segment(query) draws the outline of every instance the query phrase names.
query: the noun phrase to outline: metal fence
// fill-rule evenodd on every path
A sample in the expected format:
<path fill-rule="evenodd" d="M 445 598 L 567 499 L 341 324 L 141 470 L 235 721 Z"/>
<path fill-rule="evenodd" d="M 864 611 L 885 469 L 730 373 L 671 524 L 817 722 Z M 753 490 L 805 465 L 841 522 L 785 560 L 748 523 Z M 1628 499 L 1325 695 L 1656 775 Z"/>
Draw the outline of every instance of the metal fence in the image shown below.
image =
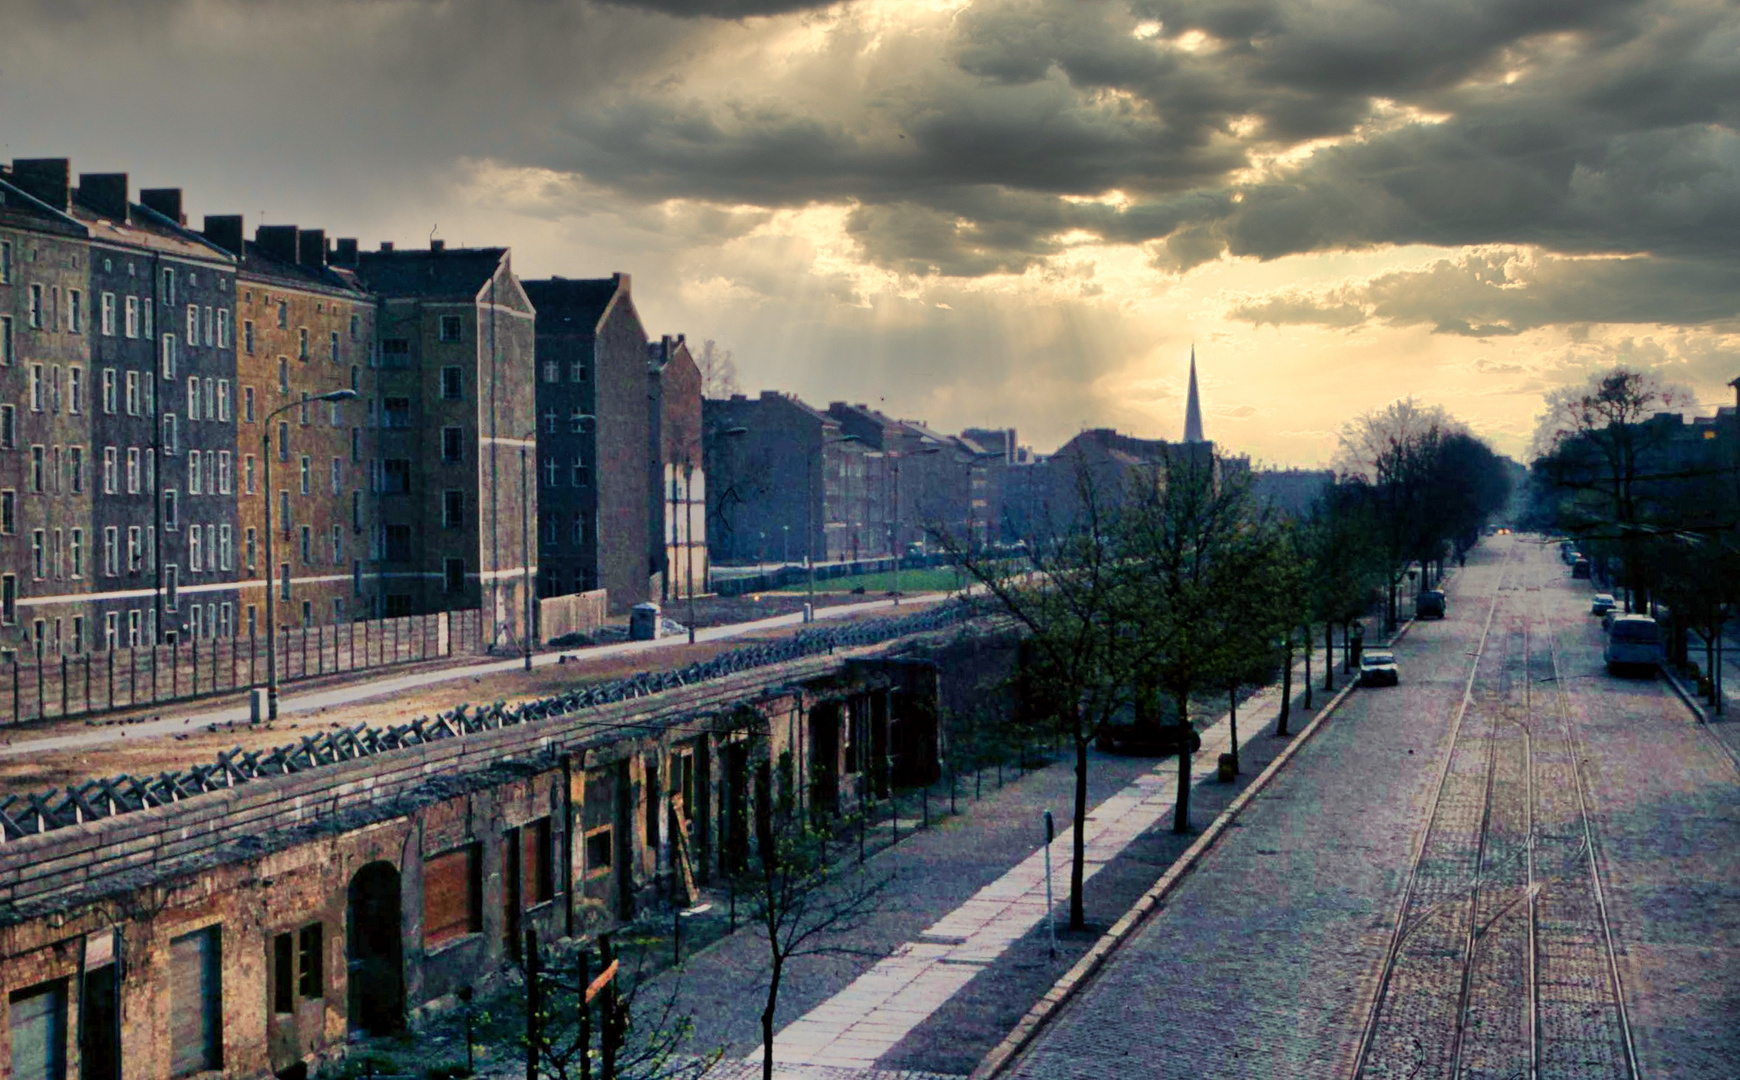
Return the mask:
<path fill-rule="evenodd" d="M 34 656 L 14 654 L 0 669 L 0 725 L 43 719 L 72 718 L 212 696 L 266 684 L 269 649 L 263 636 L 227 638 L 190 638 L 169 644 L 65 655 Z M 280 630 L 276 662 L 280 684 L 459 655 L 481 654 L 487 649 L 480 608 L 466 610 Z"/>

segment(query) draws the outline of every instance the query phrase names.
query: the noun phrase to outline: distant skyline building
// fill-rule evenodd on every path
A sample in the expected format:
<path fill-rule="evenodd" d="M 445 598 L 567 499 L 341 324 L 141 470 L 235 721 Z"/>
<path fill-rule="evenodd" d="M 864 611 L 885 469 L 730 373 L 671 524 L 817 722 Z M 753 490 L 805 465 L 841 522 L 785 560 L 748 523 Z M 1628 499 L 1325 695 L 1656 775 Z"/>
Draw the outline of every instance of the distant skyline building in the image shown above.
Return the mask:
<path fill-rule="evenodd" d="M 1191 351 L 1186 417 L 1183 441 L 1187 444 L 1205 443 L 1199 396 L 1194 350 L 1193 345 Z"/>

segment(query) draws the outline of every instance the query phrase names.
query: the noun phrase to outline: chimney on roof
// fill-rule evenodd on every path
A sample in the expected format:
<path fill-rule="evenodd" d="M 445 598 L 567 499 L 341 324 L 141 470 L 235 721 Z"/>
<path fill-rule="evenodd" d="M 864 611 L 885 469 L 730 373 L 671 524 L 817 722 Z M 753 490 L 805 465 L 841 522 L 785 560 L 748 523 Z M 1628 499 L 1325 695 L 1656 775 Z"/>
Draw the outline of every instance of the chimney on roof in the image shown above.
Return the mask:
<path fill-rule="evenodd" d="M 105 174 L 79 174 L 78 198 L 87 208 L 112 221 L 126 223 L 129 219 L 129 179 L 127 173 L 109 173 Z"/>
<path fill-rule="evenodd" d="M 255 244 L 266 255 L 281 262 L 293 264 L 298 262 L 300 229 L 293 225 L 262 225 L 256 228 Z"/>
<path fill-rule="evenodd" d="M 441 239 L 432 239 L 430 241 L 429 251 L 432 253 L 442 253 L 445 249 L 445 241 Z"/>
<path fill-rule="evenodd" d="M 612 275 L 613 282 L 618 291 L 625 292 L 631 292 L 631 274 L 624 272 L 617 272 Z"/>
<path fill-rule="evenodd" d="M 12 183 L 31 196 L 64 213 L 70 209 L 70 158 L 45 158 L 41 159 L 14 159 L 12 167 Z"/>
<path fill-rule="evenodd" d="M 141 189 L 140 198 L 142 204 L 179 225 L 186 225 L 186 219 L 182 210 L 182 188 L 159 188 L 157 189 Z"/>
<path fill-rule="evenodd" d="M 324 230 L 318 229 L 311 229 L 300 232 L 298 244 L 298 260 L 303 266 L 317 269 L 325 267 L 327 260 L 327 248 Z"/>
<path fill-rule="evenodd" d="M 339 238 L 336 242 L 335 251 L 330 261 L 335 266 L 355 267 L 358 263 L 358 241 L 353 238 Z"/>
<path fill-rule="evenodd" d="M 384 253 L 390 253 L 394 251 L 394 243 L 391 241 L 382 241 L 379 246 L 379 250 Z"/>
<path fill-rule="evenodd" d="M 242 215 L 205 215 L 204 220 L 203 236 L 209 241 L 239 258 L 245 257 L 244 230 L 244 220 Z"/>

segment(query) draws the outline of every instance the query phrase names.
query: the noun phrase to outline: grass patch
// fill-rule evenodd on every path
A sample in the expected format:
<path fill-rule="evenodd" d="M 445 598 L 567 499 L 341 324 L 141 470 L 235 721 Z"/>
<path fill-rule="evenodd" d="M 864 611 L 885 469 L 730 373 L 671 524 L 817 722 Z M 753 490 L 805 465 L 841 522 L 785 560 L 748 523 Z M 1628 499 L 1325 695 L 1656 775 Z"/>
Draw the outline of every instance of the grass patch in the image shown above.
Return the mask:
<path fill-rule="evenodd" d="M 925 568 L 921 569 L 901 570 L 900 587 L 903 594 L 923 592 L 954 591 L 964 579 L 952 568 Z M 892 591 L 894 587 L 894 575 L 892 571 L 816 580 L 816 591 L 829 593 L 850 592 L 861 587 L 867 595 L 877 595 Z M 808 586 L 801 581 L 776 591 L 784 593 L 805 593 Z"/>

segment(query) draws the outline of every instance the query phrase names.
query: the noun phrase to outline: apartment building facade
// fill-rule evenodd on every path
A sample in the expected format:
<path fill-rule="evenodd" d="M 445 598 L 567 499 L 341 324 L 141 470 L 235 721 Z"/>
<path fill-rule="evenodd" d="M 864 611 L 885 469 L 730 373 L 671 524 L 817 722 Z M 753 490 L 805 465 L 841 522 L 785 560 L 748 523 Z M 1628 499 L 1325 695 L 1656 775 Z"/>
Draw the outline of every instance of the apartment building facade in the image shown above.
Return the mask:
<path fill-rule="evenodd" d="M 492 646 L 507 647 L 522 643 L 528 616 L 528 581 L 537 576 L 537 552 L 530 539 L 537 519 L 538 489 L 531 476 L 534 444 L 534 307 L 513 271 L 506 248 L 450 249 L 436 239 L 427 250 L 400 251 L 385 243 L 379 251 L 358 253 L 353 269 L 360 284 L 377 298 L 378 345 L 375 392 L 367 407 L 378 440 L 368 487 L 380 496 L 369 557 L 379 563 L 380 614 L 392 616 L 469 607 L 483 608 Z"/>
<path fill-rule="evenodd" d="M 648 344 L 651 468 L 649 474 L 650 533 L 654 541 L 654 570 L 661 584 L 659 594 L 663 601 L 709 592 L 710 567 L 707 542 L 706 463 L 708 445 L 733 436 L 734 429 L 711 433 L 703 429 L 701 374 L 683 335 L 667 336 Z"/>

